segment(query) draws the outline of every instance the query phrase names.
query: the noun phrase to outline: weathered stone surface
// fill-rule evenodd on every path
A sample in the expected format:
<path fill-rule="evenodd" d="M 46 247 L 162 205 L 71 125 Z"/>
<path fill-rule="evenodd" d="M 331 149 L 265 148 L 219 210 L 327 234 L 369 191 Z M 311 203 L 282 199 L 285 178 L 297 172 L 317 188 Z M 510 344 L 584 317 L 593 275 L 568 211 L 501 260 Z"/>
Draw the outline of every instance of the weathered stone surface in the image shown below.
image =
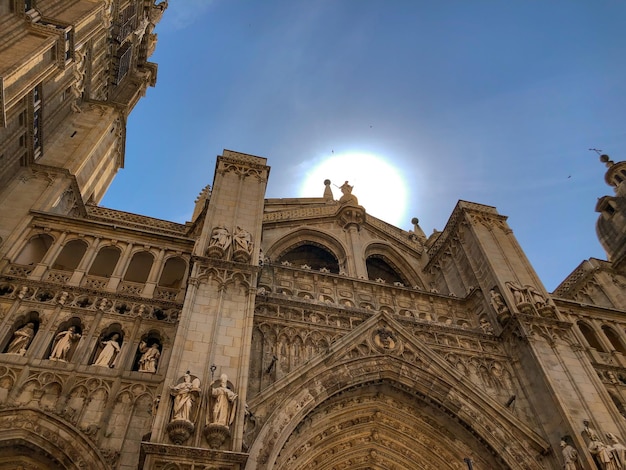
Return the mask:
<path fill-rule="evenodd" d="M 126 118 L 147 86 L 154 84 L 156 66 L 146 61 L 156 44 L 153 29 L 167 6 L 165 2 L 37 0 L 37 10 L 22 12 L 20 1 L 2 18 L 5 46 L 0 52 L 0 75 L 8 92 L 0 97 L 0 143 L 3 149 L 17 149 L 19 120 L 31 123 L 44 106 L 47 129 L 26 134 L 27 156 L 8 150 L 0 173 L 0 467 L 42 469 L 349 469 L 353 468 L 432 469 L 499 468 L 507 469 L 612 468 L 625 466 L 626 410 L 626 282 L 623 231 L 626 164 L 602 157 L 616 195 L 598 201 L 600 239 L 609 253 L 609 260 L 585 260 L 552 294 L 547 292 L 522 251 L 504 217 L 491 207 L 460 200 L 443 231 L 426 237 L 416 217 L 412 232 L 399 229 L 369 215 L 345 181 L 340 200 L 334 200 L 329 180 L 319 198 L 264 199 L 269 172 L 266 158 L 226 150 L 218 157 L 213 185 L 201 190 L 190 223 L 180 224 L 96 206 L 123 160 Z M 36 82 L 28 65 L 33 57 L 41 59 Z M 44 91 L 57 100 L 38 99 Z M 33 135 L 45 136 L 42 148 Z"/>

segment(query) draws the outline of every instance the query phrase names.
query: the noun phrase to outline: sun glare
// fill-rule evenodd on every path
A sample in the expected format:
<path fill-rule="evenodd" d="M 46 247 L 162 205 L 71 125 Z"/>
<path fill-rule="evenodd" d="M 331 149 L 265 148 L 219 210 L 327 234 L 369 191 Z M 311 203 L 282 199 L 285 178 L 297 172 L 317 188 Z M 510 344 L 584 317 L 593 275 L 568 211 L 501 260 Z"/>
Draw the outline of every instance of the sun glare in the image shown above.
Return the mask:
<path fill-rule="evenodd" d="M 405 181 L 400 172 L 382 158 L 370 154 L 354 153 L 336 154 L 321 160 L 308 172 L 300 191 L 301 197 L 320 197 L 324 194 L 324 179 L 330 179 L 335 200 L 342 196 L 339 188 L 346 180 L 354 187 L 352 192 L 358 199 L 359 204 L 365 208 L 366 212 L 389 223 L 396 225 L 404 224 L 408 193 Z"/>

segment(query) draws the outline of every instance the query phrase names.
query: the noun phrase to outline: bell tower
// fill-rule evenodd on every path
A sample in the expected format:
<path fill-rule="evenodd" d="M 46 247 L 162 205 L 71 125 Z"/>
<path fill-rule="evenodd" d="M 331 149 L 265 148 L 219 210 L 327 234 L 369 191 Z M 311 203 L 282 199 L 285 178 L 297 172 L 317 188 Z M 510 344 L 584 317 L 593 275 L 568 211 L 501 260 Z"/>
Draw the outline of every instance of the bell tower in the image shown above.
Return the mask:
<path fill-rule="evenodd" d="M 617 270 L 626 268 L 626 161 L 614 162 L 608 155 L 604 154 L 599 157 L 606 166 L 605 180 L 608 185 L 613 187 L 615 195 L 611 196 L 605 196 L 599 199 L 596 205 L 596 212 L 601 213 L 596 224 L 596 229 L 599 240 L 606 252 L 609 260 Z"/>

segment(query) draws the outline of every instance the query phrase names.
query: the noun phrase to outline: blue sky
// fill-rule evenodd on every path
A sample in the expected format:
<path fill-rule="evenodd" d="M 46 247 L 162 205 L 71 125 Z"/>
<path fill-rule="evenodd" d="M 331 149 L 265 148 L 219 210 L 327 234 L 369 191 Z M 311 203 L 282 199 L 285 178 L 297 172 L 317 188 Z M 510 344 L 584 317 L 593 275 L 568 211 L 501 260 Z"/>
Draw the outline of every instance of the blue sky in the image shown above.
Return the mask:
<path fill-rule="evenodd" d="M 406 183 L 406 197 L 400 202 L 392 179 L 378 175 L 375 184 L 355 184 L 354 192 L 367 209 L 363 196 L 372 194 L 389 205 L 406 204 L 404 216 L 389 221 L 384 212 L 372 214 L 408 230 L 415 215 L 426 233 L 442 228 L 459 198 L 494 206 L 504 215 L 543 282 L 550 291 L 586 257 L 606 258 L 595 234 L 596 198 L 612 192 L 603 179 L 605 168 L 589 148 L 600 148 L 616 160 L 626 159 L 626 32 L 626 1 L 468 0 L 376 0 L 172 0 L 156 30 L 160 38 L 152 61 L 159 64 L 158 85 L 150 90 L 129 118 L 125 169 L 121 170 L 101 205 L 178 222 L 189 220 L 199 191 L 212 181 L 216 157 L 225 148 L 266 157 L 272 169 L 266 197 L 322 196 L 323 178 L 316 194 L 302 194 L 304 181 L 324 159 L 356 151 L 378 156 L 397 169 Z M 348 166 L 332 183 L 354 179 Z"/>

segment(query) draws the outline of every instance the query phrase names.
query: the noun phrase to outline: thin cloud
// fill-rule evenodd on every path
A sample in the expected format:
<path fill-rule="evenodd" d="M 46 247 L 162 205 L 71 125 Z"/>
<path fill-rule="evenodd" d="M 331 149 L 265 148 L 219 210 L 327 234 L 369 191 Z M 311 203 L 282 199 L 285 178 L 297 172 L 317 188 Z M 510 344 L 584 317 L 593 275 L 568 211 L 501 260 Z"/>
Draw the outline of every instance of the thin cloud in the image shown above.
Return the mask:
<path fill-rule="evenodd" d="M 211 8 L 218 0 L 184 0 L 182 1 L 170 1 L 166 12 L 166 16 L 160 25 L 160 31 L 178 31 L 191 26 L 197 21 L 201 19 L 203 14 Z"/>

